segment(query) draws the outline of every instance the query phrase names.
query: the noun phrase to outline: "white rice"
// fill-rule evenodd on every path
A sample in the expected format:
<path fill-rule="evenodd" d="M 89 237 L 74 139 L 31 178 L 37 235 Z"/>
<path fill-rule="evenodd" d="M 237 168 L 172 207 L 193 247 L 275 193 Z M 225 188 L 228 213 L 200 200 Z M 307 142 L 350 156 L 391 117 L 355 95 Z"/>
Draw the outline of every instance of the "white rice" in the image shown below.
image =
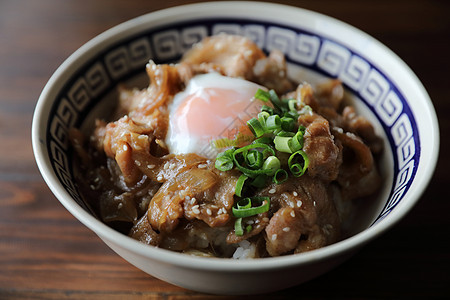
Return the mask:
<path fill-rule="evenodd" d="M 255 258 L 256 256 L 256 245 L 251 243 L 245 239 L 237 244 L 239 245 L 236 249 L 234 253 L 232 258 L 235 259 L 248 259 Z"/>

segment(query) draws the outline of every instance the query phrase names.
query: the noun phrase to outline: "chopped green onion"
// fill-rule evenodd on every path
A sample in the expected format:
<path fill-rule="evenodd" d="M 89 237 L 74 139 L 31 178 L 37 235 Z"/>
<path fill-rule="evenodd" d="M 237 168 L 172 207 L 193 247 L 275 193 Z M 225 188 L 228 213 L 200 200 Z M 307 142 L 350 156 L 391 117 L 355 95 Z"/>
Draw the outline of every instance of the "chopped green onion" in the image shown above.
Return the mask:
<path fill-rule="evenodd" d="M 277 129 L 279 129 L 281 126 L 281 119 L 279 115 L 270 115 L 266 120 L 266 129 L 271 131 Z"/>
<path fill-rule="evenodd" d="M 253 169 L 257 169 L 261 168 L 264 162 L 263 157 L 263 153 L 260 152 L 256 150 L 253 150 L 249 151 L 246 157 L 245 157 L 247 165 L 251 168 Z"/>
<path fill-rule="evenodd" d="M 259 189 L 265 187 L 270 179 L 277 184 L 285 182 L 289 177 L 288 171 L 297 177 L 303 175 L 307 170 L 309 163 L 308 155 L 303 151 L 304 139 L 306 129 L 303 125 L 298 126 L 297 120 L 300 114 L 311 113 L 312 108 L 302 103 L 299 104 L 297 99 L 280 99 L 274 90 L 265 91 L 260 89 L 255 93 L 255 98 L 265 102 L 271 101 L 271 104 L 263 105 L 258 116 L 246 122 L 255 137 L 247 136 L 246 142 L 252 143 L 243 147 L 230 149 L 218 155 L 216 161 L 216 168 L 222 171 L 226 171 L 235 168 L 242 173 L 236 182 L 235 193 L 237 197 L 243 197 L 245 186 L 250 185 Z M 242 227 L 242 218 L 270 210 L 270 198 L 266 197 L 242 198 L 233 209 L 233 214 L 237 219 L 235 225 L 236 235 L 243 235 L 244 229 L 248 232 L 252 230 L 252 226 Z M 234 140 L 225 139 L 217 140 L 216 145 L 227 147 L 241 145 L 243 140 L 236 137 Z M 286 169 L 281 168 L 281 160 L 275 155 L 280 152 L 289 153 L 288 164 Z"/>
<path fill-rule="evenodd" d="M 270 114 L 268 115 L 273 115 L 274 113 L 274 109 L 272 107 L 265 105 L 264 104 L 261 108 L 262 113 L 263 112 L 266 112 Z"/>
<path fill-rule="evenodd" d="M 273 182 L 277 184 L 279 184 L 285 182 L 288 178 L 289 175 L 288 174 L 286 170 L 279 168 L 275 173 L 273 177 Z"/>
<path fill-rule="evenodd" d="M 236 184 L 235 190 L 235 194 L 239 197 L 241 197 L 243 188 L 245 181 L 249 178 L 246 175 L 242 174 L 239 178 Z"/>
<path fill-rule="evenodd" d="M 277 135 L 279 136 L 275 136 L 274 141 L 275 147 L 277 151 L 288 153 L 292 153 L 292 151 L 290 147 L 290 143 L 292 139 L 292 137 L 287 137 L 281 136 Z"/>
<path fill-rule="evenodd" d="M 271 173 L 266 174 L 270 176 L 273 175 L 281 167 L 281 163 L 279 159 L 275 156 L 269 156 L 264 162 L 262 168 L 266 170 L 271 170 Z"/>
<path fill-rule="evenodd" d="M 259 188 L 263 188 L 266 184 L 267 180 L 267 176 L 264 174 L 260 174 L 255 177 L 251 183 L 252 186 Z"/>
<path fill-rule="evenodd" d="M 277 133 L 276 135 L 278 136 L 285 137 L 292 137 L 296 134 L 295 133 L 287 131 L 282 130 L 278 132 Z"/>
<path fill-rule="evenodd" d="M 238 236 L 242 236 L 244 232 L 243 233 L 242 222 L 242 218 L 237 218 L 235 222 L 235 227 L 234 225 L 235 231 L 235 235 Z"/>
<path fill-rule="evenodd" d="M 292 118 L 295 120 L 298 119 L 299 115 L 297 112 L 291 111 L 289 111 L 283 114 L 285 115 L 282 116 Z"/>
<path fill-rule="evenodd" d="M 300 125 L 298 129 L 299 132 L 302 132 L 302 135 L 304 135 L 306 130 L 306 127 L 302 125 Z"/>
<path fill-rule="evenodd" d="M 246 209 L 251 208 L 252 205 L 251 198 L 244 198 L 239 201 L 238 200 L 237 207 L 239 209 Z"/>
<path fill-rule="evenodd" d="M 295 99 L 289 99 L 288 103 L 289 111 L 292 111 L 297 112 L 297 100 Z"/>
<path fill-rule="evenodd" d="M 283 110 L 283 104 L 280 100 L 278 96 L 274 90 L 269 90 L 270 100 L 276 109 L 278 109 L 281 113 Z"/>
<path fill-rule="evenodd" d="M 269 145 L 272 144 L 273 140 L 271 137 L 263 137 L 259 138 L 255 140 L 254 140 L 252 144 L 261 143 Z"/>
<path fill-rule="evenodd" d="M 264 128 L 260 121 L 258 119 L 254 118 L 251 119 L 246 122 L 252 132 L 256 137 L 258 137 L 262 136 L 265 132 Z"/>
<path fill-rule="evenodd" d="M 281 129 L 284 131 L 293 131 L 295 127 L 295 123 L 293 118 L 289 117 L 282 117 L 281 120 Z"/>
<path fill-rule="evenodd" d="M 248 154 L 250 150 L 255 149 L 259 149 L 257 148 L 263 149 L 262 153 L 264 157 L 268 153 L 275 156 L 275 152 L 269 145 L 261 143 L 254 143 L 256 144 L 251 144 L 238 149 L 234 151 L 233 155 L 233 159 L 234 163 L 239 170 L 243 173 L 249 177 L 255 178 L 257 175 L 270 173 L 270 170 L 266 170 L 260 169 L 254 170 L 248 167 L 246 163 Z"/>
<path fill-rule="evenodd" d="M 288 166 L 291 172 L 294 176 L 299 177 L 303 175 L 306 171 L 307 168 L 309 164 L 309 160 L 306 153 L 304 151 L 300 150 L 291 155 L 288 160 Z"/>
<path fill-rule="evenodd" d="M 272 115 L 267 112 L 263 111 L 258 114 L 258 119 L 261 124 L 265 124 L 267 119 L 267 118 L 271 116 Z"/>
<path fill-rule="evenodd" d="M 245 229 L 246 231 L 248 234 L 252 229 L 252 225 L 248 225 L 248 227 L 247 225 Z"/>
<path fill-rule="evenodd" d="M 234 165 L 233 159 L 226 156 L 221 156 L 223 157 L 219 157 L 216 159 L 215 166 L 218 170 L 223 171 L 228 171 L 232 169 Z"/>
<path fill-rule="evenodd" d="M 264 102 L 268 102 L 270 100 L 270 96 L 269 92 L 265 91 L 259 88 L 255 94 L 254 98 L 258 99 Z"/>
<path fill-rule="evenodd" d="M 232 208 L 233 215 L 238 218 L 242 218 L 256 215 L 262 213 L 266 212 L 269 210 L 270 206 L 270 198 L 268 197 L 253 197 L 251 198 L 245 198 L 241 200 L 237 203 L 237 208 L 233 207 Z M 241 204 L 238 204 L 245 200 L 244 205 L 248 200 L 253 205 L 252 201 L 256 202 L 260 205 L 259 206 L 245 207 L 239 205 Z"/>
<path fill-rule="evenodd" d="M 298 131 L 292 139 L 290 143 L 290 147 L 292 152 L 295 152 L 302 149 L 303 147 L 303 133 L 300 131 Z"/>

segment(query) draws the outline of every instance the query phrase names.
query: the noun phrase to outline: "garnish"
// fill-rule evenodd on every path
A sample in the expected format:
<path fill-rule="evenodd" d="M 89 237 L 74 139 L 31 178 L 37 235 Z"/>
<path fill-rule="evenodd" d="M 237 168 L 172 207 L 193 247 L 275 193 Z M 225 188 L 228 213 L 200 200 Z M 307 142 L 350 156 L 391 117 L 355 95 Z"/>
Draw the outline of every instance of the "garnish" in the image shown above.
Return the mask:
<path fill-rule="evenodd" d="M 254 135 L 252 144 L 237 148 L 237 143 L 233 140 L 223 140 L 215 141 L 214 145 L 218 148 L 222 145 L 230 148 L 218 154 L 215 165 L 220 171 L 228 171 L 234 168 L 238 169 L 242 174 L 238 179 L 235 190 L 236 196 L 243 198 L 237 202 L 237 206 L 233 208 L 233 215 L 237 218 L 235 222 L 235 235 L 243 235 L 242 218 L 252 216 L 269 210 L 270 204 L 269 197 L 243 197 L 253 188 L 259 189 L 264 187 L 271 181 L 277 184 L 285 182 L 291 174 L 296 177 L 302 176 L 307 170 L 309 163 L 309 159 L 303 150 L 305 126 L 298 126 L 296 121 L 300 114 L 311 113 L 311 108 L 304 104 L 299 111 L 296 99 L 280 99 L 274 90 L 266 91 L 259 89 L 253 98 L 272 104 L 262 106 L 261 111 L 257 116 L 247 121 L 247 126 Z M 286 165 L 282 165 L 279 156 L 282 153 L 290 154 Z M 252 230 L 247 225 L 246 231 Z"/>
<path fill-rule="evenodd" d="M 270 197 L 250 197 L 252 198 L 246 197 L 248 198 L 244 198 L 237 202 L 236 207 L 233 207 L 232 210 L 233 216 L 237 218 L 235 221 L 235 232 L 236 236 L 242 236 L 244 233 L 244 229 L 242 223 L 243 218 L 253 216 L 258 214 L 263 213 L 268 211 L 270 206 Z M 252 226 L 248 225 L 245 229 L 246 232 L 250 232 L 252 230 Z M 252 206 L 255 204 L 257 206 Z"/>

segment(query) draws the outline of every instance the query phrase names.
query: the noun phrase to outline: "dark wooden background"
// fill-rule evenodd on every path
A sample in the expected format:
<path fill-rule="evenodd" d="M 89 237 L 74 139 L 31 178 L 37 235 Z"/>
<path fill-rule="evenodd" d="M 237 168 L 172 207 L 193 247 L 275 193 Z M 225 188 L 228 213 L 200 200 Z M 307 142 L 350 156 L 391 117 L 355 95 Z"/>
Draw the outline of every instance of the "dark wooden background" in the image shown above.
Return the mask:
<path fill-rule="evenodd" d="M 186 290 L 155 279 L 132 266 L 110 250 L 104 243 L 65 210 L 49 190 L 38 172 L 31 149 L 31 122 L 35 104 L 44 85 L 53 72 L 71 53 L 94 36 L 117 24 L 145 13 L 193 1 L 167 0 L 163 1 L 117 0 L 28 0 L 0 0 L 0 299 L 215 299 L 215 297 Z M 386 0 L 352 1 L 348 0 L 300 1 L 277 1 L 305 8 L 332 16 L 357 27 L 378 39 L 404 59 L 422 81 L 431 96 L 439 117 L 442 139 L 439 163 L 429 186 L 414 209 L 394 228 L 368 245 L 350 260 L 332 271 L 308 283 L 269 295 L 269 299 L 298 298 L 311 299 L 340 298 L 345 299 L 416 298 L 425 299 L 450 297 L 450 198 L 447 190 L 450 146 L 447 133 L 450 128 L 450 1 Z M 219 299 L 232 299 L 232 297 L 216 297 Z"/>

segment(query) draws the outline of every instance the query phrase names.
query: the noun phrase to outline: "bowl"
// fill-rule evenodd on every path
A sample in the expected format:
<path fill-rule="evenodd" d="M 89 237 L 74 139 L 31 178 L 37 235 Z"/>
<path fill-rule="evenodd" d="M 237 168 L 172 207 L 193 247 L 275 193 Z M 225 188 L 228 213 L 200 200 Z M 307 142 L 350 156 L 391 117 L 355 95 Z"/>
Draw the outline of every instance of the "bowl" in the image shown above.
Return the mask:
<path fill-rule="evenodd" d="M 84 45 L 73 54 L 57 69 L 44 88 L 36 106 L 32 127 L 33 150 L 41 174 L 55 196 L 77 219 L 94 232 L 113 250 L 136 267 L 153 276 L 178 286 L 202 292 L 218 294 L 259 294 L 282 289 L 302 283 L 326 272 L 344 261 L 366 244 L 396 224 L 417 202 L 432 176 L 438 155 L 439 130 L 434 109 L 427 93 L 418 79 L 403 61 L 378 41 L 357 29 L 340 21 L 311 11 L 277 4 L 250 2 L 215 2 L 186 5 L 167 9 L 144 15 L 119 25 L 99 35 Z M 355 225 L 351 236 L 335 244 L 306 253 L 269 258 L 242 260 L 194 257 L 142 244 L 112 229 L 100 221 L 85 203 L 74 179 L 73 150 L 68 140 L 68 129 L 74 127 L 87 131 L 96 117 L 107 116 L 117 96 L 116 87 L 121 82 L 143 87 L 146 83 L 144 66 L 150 58 L 159 63 L 177 62 L 183 53 L 202 38 L 220 32 L 243 35 L 250 38 L 265 51 L 280 50 L 285 54 L 291 73 L 313 83 L 325 77 L 340 78 L 359 111 L 373 123 L 377 132 L 385 140 L 385 150 L 380 162 L 384 183 L 380 192 Z"/>

